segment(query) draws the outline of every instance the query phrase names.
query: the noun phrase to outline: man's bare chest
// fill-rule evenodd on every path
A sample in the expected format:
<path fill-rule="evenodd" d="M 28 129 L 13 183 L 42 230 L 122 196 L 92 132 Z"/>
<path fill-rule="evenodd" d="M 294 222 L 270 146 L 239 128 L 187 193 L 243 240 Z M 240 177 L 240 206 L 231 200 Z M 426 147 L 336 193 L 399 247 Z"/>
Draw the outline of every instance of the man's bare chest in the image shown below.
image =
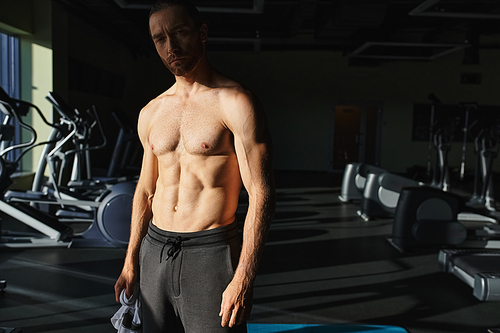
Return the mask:
<path fill-rule="evenodd" d="M 187 153 L 194 155 L 212 155 L 220 153 L 229 149 L 231 133 L 224 125 L 219 113 L 215 110 L 198 108 L 194 109 L 173 109 L 159 110 L 151 123 L 149 140 L 154 153 L 159 156 L 172 152 Z"/>

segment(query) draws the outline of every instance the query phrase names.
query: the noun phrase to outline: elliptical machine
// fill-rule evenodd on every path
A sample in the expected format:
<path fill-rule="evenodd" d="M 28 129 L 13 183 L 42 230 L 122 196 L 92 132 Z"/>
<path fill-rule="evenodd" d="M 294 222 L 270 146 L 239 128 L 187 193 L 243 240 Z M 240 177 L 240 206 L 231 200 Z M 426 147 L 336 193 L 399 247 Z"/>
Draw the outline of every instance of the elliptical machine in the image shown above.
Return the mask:
<path fill-rule="evenodd" d="M 451 149 L 454 131 L 459 122 L 460 118 L 455 118 L 449 123 L 439 127 L 433 135 L 434 141 L 434 147 L 436 151 L 436 163 L 433 173 L 433 178 L 430 186 L 446 191 L 451 191 L 450 174 L 448 162 L 448 156 Z"/>
<path fill-rule="evenodd" d="M 472 195 L 467 204 L 467 206 L 478 209 L 484 209 L 497 217 L 500 217 L 500 215 L 496 214 L 496 201 L 494 197 L 493 179 L 492 174 L 493 161 L 498 155 L 500 135 L 500 124 L 495 124 L 489 128 L 481 130 L 474 140 L 474 145 L 476 157 L 476 164 L 474 176 L 474 186 Z"/>
<path fill-rule="evenodd" d="M 123 111 L 117 109 L 112 111 L 112 115 L 114 118 L 120 129 L 113 152 L 112 158 L 107 171 L 107 176 L 108 178 L 128 176 L 131 175 L 138 175 L 140 170 L 140 162 L 142 150 L 137 131 Z"/>
<path fill-rule="evenodd" d="M 93 247 L 125 247 L 128 243 L 130 228 L 131 211 L 133 194 L 135 190 L 136 181 L 130 181 L 117 184 L 104 191 L 96 200 L 89 200 L 64 199 L 44 193 L 31 192 L 26 195 L 18 192 L 5 193 L 4 200 L 0 201 L 0 209 L 12 217 L 42 233 L 42 237 L 30 235 L 26 237 L 2 237 L 0 245 L 9 247 L 46 246 Z M 89 206 L 93 209 L 93 218 L 90 227 L 81 234 L 74 234 L 73 229 L 60 221 L 57 217 L 41 211 L 30 205 L 34 202 L 62 206 L 60 207 Z M 18 104 L 33 108 L 43 117 L 39 109 L 34 105 L 21 101 L 13 100 L 2 90 L 0 96 L 2 110 L 7 116 L 7 122 L 13 118 L 33 135 L 29 142 L 14 146 L 9 150 L 25 148 L 22 154 L 36 146 L 36 133 L 33 128 L 22 121 Z M 11 162 L 12 166 L 7 173 L 1 173 L 2 194 L 8 186 L 12 172 L 18 167 Z M 58 142 L 52 150 L 54 156 L 63 147 L 63 143 L 69 141 L 68 136 L 74 135 L 74 131 L 70 131 L 67 135 L 58 138 Z M 48 144 L 54 144 L 56 134 L 51 134 L 52 141 Z M 60 113 L 58 109 L 59 113 L 63 118 L 67 116 Z M 0 168 L 7 171 L 7 168 Z"/>
<path fill-rule="evenodd" d="M 36 133 L 32 127 L 22 121 L 22 117 L 27 115 L 30 108 L 34 108 L 45 122 L 50 125 L 45 119 L 39 109 L 35 106 L 29 103 L 12 99 L 0 87 L 0 110 L 5 114 L 5 119 L 0 130 L 2 143 L 13 141 L 14 126 L 9 121 L 16 120 L 21 127 L 31 134 L 30 141 L 17 144 L 11 144 L 7 149 L 3 149 L 0 153 L 0 192 L 2 195 L 2 200 L 0 200 L 0 211 L 16 219 L 34 229 L 40 232 L 42 236 L 33 234 L 27 235 L 21 235 L 17 233 L 2 231 L 0 242 L 0 246 L 13 247 L 38 246 L 68 246 L 68 240 L 73 234 L 72 228 L 59 222 L 56 218 L 40 211 L 28 205 L 16 202 L 10 202 L 6 200 L 4 194 L 6 190 L 12 183 L 11 176 L 17 169 L 22 156 L 31 149 L 35 147 Z M 8 151 L 23 150 L 15 160 L 7 160 Z"/>

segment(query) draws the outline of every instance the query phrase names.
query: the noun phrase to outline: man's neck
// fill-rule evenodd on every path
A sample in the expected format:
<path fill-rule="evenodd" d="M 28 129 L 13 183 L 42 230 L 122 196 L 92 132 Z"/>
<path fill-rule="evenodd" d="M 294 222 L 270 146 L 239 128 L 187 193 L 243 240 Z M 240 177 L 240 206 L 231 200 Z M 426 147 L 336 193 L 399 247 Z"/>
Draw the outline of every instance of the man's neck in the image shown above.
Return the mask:
<path fill-rule="evenodd" d="M 200 88 L 213 86 L 212 84 L 215 72 L 214 68 L 210 65 L 206 59 L 202 59 L 193 70 L 189 73 L 183 76 L 175 76 L 176 80 L 176 93 L 179 94 L 184 95 L 187 97 L 192 94 L 197 92 Z"/>

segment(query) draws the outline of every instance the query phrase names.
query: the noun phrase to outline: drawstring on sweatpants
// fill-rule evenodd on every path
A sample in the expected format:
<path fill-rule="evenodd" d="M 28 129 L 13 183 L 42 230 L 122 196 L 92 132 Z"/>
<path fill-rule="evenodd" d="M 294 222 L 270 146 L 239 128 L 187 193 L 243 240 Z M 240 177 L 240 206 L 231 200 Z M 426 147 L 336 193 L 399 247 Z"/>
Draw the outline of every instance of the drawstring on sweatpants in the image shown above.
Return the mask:
<path fill-rule="evenodd" d="M 178 255 L 181 249 L 182 242 L 185 241 L 189 240 L 189 238 L 185 238 L 180 236 L 178 236 L 174 239 L 168 239 L 166 243 L 164 244 L 160 253 L 160 264 L 162 261 L 163 253 L 166 246 L 170 245 L 170 247 L 167 251 L 167 257 L 165 261 L 172 257 L 172 259 L 175 259 Z"/>

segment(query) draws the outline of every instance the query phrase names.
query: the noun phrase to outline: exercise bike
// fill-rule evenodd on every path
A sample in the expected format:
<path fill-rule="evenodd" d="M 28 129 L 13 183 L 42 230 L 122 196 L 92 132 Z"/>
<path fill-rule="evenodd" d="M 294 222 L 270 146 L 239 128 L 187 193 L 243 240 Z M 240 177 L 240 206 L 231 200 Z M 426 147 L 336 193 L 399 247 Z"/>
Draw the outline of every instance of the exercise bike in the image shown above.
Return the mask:
<path fill-rule="evenodd" d="M 481 301 L 500 301 L 500 228 L 494 219 L 486 223 L 472 228 L 459 220 L 458 216 L 465 206 L 465 200 L 457 195 L 429 187 L 419 187 L 417 188 L 407 188 L 402 191 L 394 219 L 392 236 L 387 240 L 401 253 L 424 248 L 439 249 L 438 262 L 440 268 L 443 272 L 452 273 L 468 285 L 473 288 L 473 295 Z"/>
<path fill-rule="evenodd" d="M 0 209 L 12 217 L 42 233 L 43 237 L 36 237 L 32 235 L 25 237 L 2 237 L 1 245 L 11 247 L 40 246 L 103 247 L 124 247 L 128 244 L 132 199 L 135 188 L 135 181 L 117 184 L 104 191 L 94 200 L 84 200 L 64 199 L 59 196 L 52 196 L 46 193 L 30 193 L 26 196 L 21 193 L 10 193 L 4 196 L 0 204 Z M 30 205 L 34 203 L 57 205 L 64 207 L 89 206 L 94 210 L 93 222 L 90 227 L 82 233 L 77 235 L 73 233 L 73 229 L 62 223 L 57 217 L 41 211 Z M 0 99 L 3 111 L 6 115 L 7 122 L 13 118 L 24 128 L 30 132 L 32 137 L 29 142 L 13 146 L 9 150 L 25 148 L 22 154 L 24 154 L 35 146 L 36 133 L 33 128 L 22 121 L 19 105 L 24 105 L 28 108 L 34 108 L 43 117 L 39 109 L 35 106 L 26 102 L 11 99 L 5 92 L 0 92 Z M 1 169 L 5 171 L 0 179 L 2 194 L 8 186 L 12 172 L 17 168 L 19 160 L 8 163 L 2 157 L 2 163 L 10 166 Z M 59 139 L 55 147 L 46 157 L 61 156 L 61 150 L 64 145 L 75 132 L 75 124 L 70 124 L 73 129 L 65 136 Z M 63 120 L 67 121 L 66 116 L 58 111 Z M 49 144 L 54 144 L 54 139 Z"/>
<path fill-rule="evenodd" d="M 421 183 L 415 180 L 388 172 L 383 172 L 379 173 L 369 173 L 367 177 L 360 208 L 357 212 L 358 216 L 367 222 L 375 218 L 389 218 L 394 216 L 400 193 L 404 188 L 421 185 Z"/>
<path fill-rule="evenodd" d="M 339 200 L 345 203 L 362 199 L 364 190 L 366 183 L 366 179 L 369 173 L 380 173 L 385 172 L 385 169 L 364 163 L 355 162 L 347 164 L 344 170 L 340 196 L 338 196 Z"/>
<path fill-rule="evenodd" d="M 480 215 L 481 211 L 474 210 L 466 207 L 464 199 L 456 194 L 425 186 L 402 189 L 394 217 L 392 236 L 388 240 L 393 246 L 401 252 L 406 252 L 417 248 L 446 246 L 451 247 L 484 248 L 500 248 L 500 231 L 497 227 L 497 220 Z M 481 217 L 476 220 L 472 218 L 461 218 L 460 214 L 465 212 Z"/>

